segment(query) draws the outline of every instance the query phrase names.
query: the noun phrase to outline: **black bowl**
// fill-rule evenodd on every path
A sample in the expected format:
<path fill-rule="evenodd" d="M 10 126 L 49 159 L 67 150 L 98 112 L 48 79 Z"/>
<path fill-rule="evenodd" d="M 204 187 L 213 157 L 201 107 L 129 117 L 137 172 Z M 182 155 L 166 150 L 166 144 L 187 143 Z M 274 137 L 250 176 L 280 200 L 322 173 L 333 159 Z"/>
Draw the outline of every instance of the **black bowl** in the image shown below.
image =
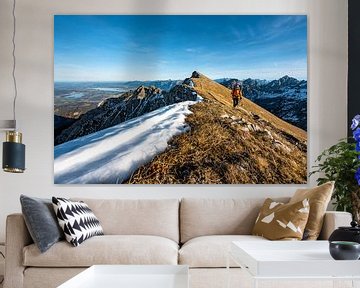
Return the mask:
<path fill-rule="evenodd" d="M 360 256 L 360 244 L 356 242 L 338 241 L 331 241 L 329 247 L 330 253 L 332 257 L 336 260 L 358 260 Z"/>

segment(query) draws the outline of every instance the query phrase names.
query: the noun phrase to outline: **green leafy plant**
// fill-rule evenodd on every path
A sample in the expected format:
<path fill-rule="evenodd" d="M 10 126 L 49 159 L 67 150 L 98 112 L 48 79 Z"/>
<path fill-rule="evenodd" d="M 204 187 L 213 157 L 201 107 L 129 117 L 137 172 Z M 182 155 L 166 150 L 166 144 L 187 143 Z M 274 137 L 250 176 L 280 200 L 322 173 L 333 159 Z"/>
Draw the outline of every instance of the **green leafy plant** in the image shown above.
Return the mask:
<path fill-rule="evenodd" d="M 355 143 L 348 143 L 346 138 L 338 143 L 323 151 L 316 159 L 317 165 L 313 166 L 314 170 L 310 174 L 320 173 L 320 177 L 317 179 L 317 183 L 320 185 L 329 181 L 335 181 L 335 185 L 334 192 L 332 196 L 336 210 L 341 211 L 347 211 L 352 213 L 353 204 L 352 193 L 357 192 L 358 194 L 359 186 L 357 181 L 354 176 L 360 166 L 360 161 L 358 158 L 360 153 L 355 150 Z"/>
<path fill-rule="evenodd" d="M 353 218 L 359 223 L 360 217 L 360 115 L 357 115 L 353 118 L 351 128 L 353 132 L 353 138 L 343 140 L 322 152 L 316 160 L 318 165 L 313 166 L 314 169 L 310 174 L 320 173 L 321 176 L 317 179 L 318 184 L 322 184 L 329 181 L 335 181 L 334 192 L 332 196 L 336 210 L 352 212 Z M 350 139 L 356 142 L 346 141 Z"/>

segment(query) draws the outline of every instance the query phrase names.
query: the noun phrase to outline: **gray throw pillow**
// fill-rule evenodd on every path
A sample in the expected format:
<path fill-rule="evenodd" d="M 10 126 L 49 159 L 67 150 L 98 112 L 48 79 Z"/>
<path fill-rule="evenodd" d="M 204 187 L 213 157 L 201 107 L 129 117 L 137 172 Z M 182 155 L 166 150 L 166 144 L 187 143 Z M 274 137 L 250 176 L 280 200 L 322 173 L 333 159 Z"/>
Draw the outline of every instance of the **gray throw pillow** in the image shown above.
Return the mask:
<path fill-rule="evenodd" d="M 32 238 L 34 242 L 42 253 L 46 251 L 58 241 L 64 238 L 64 234 L 58 223 L 53 207 L 51 199 L 42 199 L 21 195 L 20 198 L 23 216 L 25 220 L 26 225 Z"/>

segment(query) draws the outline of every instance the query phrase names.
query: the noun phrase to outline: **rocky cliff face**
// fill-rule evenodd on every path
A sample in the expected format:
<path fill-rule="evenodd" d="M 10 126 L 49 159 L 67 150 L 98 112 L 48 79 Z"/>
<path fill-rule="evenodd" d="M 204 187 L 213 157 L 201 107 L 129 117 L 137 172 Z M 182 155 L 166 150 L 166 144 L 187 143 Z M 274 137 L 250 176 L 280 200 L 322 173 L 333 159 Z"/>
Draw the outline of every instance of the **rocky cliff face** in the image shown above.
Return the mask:
<path fill-rule="evenodd" d="M 59 136 L 63 130 L 71 126 L 76 120 L 71 118 L 61 117 L 63 116 L 54 115 L 54 136 L 55 138 Z"/>
<path fill-rule="evenodd" d="M 197 94 L 191 86 L 186 84 L 175 85 L 170 91 L 163 91 L 160 89 L 153 86 L 150 87 L 140 86 L 136 90 L 131 90 L 123 94 L 119 97 L 107 99 L 99 103 L 97 108 L 89 111 L 83 115 L 69 127 L 61 132 L 55 139 L 55 145 L 63 143 L 79 137 L 93 133 L 139 116 L 165 106 L 184 101 L 191 101 L 196 100 Z"/>

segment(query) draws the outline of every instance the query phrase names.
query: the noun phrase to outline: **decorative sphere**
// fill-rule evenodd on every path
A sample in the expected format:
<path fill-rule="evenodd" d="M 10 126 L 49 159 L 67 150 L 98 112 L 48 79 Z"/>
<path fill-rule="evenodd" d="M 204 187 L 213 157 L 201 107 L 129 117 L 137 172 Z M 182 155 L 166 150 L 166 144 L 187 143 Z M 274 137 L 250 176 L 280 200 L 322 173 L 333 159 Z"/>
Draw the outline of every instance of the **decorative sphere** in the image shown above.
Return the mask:
<path fill-rule="evenodd" d="M 356 242 L 340 241 L 332 241 L 329 246 L 329 250 L 332 257 L 336 260 L 358 260 L 360 256 L 360 244 Z"/>

